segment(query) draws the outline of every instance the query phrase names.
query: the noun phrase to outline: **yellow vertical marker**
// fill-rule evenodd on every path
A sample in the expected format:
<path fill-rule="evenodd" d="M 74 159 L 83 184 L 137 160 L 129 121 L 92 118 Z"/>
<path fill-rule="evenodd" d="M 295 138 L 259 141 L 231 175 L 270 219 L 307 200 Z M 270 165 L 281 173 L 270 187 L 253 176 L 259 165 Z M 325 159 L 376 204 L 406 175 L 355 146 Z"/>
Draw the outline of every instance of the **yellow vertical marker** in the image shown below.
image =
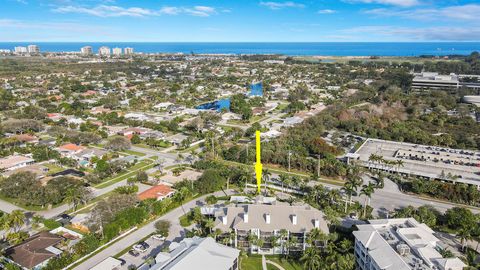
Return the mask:
<path fill-rule="evenodd" d="M 257 184 L 257 191 L 260 195 L 261 191 L 262 169 L 261 158 L 261 146 L 260 131 L 257 130 L 256 133 L 256 161 L 255 168 Z"/>

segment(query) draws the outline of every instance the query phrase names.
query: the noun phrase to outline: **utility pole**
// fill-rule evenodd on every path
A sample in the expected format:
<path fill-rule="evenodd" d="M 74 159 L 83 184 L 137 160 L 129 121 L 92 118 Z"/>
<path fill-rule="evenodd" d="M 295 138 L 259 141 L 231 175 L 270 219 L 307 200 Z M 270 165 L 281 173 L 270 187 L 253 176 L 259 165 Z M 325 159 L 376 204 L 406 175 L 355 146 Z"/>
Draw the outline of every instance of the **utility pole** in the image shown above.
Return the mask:
<path fill-rule="evenodd" d="M 288 154 L 288 170 L 290 173 L 291 163 L 290 162 L 291 158 L 290 158 L 292 153 L 291 152 L 289 149 Z"/>
<path fill-rule="evenodd" d="M 319 179 L 320 177 L 320 154 L 318 154 L 318 158 L 317 171 L 317 175 Z"/>
<path fill-rule="evenodd" d="M 215 155 L 214 142 L 214 137 L 211 138 L 212 144 L 212 149 L 213 159 L 215 159 Z"/>

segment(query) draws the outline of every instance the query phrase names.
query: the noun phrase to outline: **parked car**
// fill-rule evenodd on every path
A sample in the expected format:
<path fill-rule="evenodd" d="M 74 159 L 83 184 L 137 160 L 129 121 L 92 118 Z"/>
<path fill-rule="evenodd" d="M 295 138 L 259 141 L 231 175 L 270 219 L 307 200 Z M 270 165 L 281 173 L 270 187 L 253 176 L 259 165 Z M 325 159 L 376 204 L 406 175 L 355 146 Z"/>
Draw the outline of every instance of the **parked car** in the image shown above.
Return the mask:
<path fill-rule="evenodd" d="M 152 239 L 161 241 L 165 241 L 165 237 L 163 235 L 159 234 L 155 234 L 151 236 Z"/>
<path fill-rule="evenodd" d="M 145 249 L 147 249 L 151 246 L 149 244 L 143 241 L 138 244 L 142 245 Z"/>
<path fill-rule="evenodd" d="M 131 249 L 128 253 L 133 256 L 136 257 L 140 255 L 140 254 L 137 250 L 133 249 Z"/>
<path fill-rule="evenodd" d="M 133 246 L 133 249 L 140 252 L 144 252 L 147 251 L 147 247 L 143 246 L 145 245 L 139 244 L 135 244 L 137 245 Z"/>

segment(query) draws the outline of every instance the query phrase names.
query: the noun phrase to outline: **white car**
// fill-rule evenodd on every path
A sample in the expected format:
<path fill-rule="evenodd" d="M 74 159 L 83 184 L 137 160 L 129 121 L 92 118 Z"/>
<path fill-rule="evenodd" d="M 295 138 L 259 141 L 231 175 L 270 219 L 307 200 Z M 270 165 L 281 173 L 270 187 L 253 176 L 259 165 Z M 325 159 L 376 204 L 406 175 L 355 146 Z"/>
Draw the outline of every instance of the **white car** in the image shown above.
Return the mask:
<path fill-rule="evenodd" d="M 155 234 L 151 236 L 152 239 L 161 241 L 165 241 L 165 237 L 160 234 Z"/>
<path fill-rule="evenodd" d="M 148 249 L 146 248 L 142 245 L 141 244 L 137 244 L 133 246 L 134 251 L 135 250 L 143 253 L 144 252 Z"/>

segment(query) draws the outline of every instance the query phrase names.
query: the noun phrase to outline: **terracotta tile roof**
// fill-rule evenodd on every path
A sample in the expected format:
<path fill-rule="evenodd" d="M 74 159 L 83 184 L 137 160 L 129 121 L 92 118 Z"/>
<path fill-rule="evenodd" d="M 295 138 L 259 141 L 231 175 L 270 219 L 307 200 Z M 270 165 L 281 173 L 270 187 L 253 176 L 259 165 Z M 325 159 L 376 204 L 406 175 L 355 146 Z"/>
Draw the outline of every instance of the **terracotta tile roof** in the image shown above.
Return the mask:
<path fill-rule="evenodd" d="M 155 186 L 139 194 L 138 196 L 140 200 L 153 199 L 158 199 L 169 195 L 173 193 L 174 191 L 171 187 L 166 185 L 161 184 L 156 186 Z"/>
<path fill-rule="evenodd" d="M 72 151 L 80 151 L 85 149 L 85 147 L 76 145 L 77 144 L 68 143 L 70 144 L 66 144 L 58 147 L 58 149 Z"/>
<path fill-rule="evenodd" d="M 43 262 L 55 256 L 55 254 L 47 250 L 48 247 L 53 246 L 61 242 L 63 239 L 62 237 L 48 232 L 42 232 L 35 235 L 28 239 L 24 242 L 16 246 L 9 248 L 6 252 L 6 256 L 10 258 L 17 263 L 26 268 L 30 269 Z"/>
<path fill-rule="evenodd" d="M 38 138 L 35 136 L 34 136 L 27 134 L 20 134 L 18 135 L 14 135 L 13 138 L 14 138 L 21 142 L 25 142 L 38 141 Z"/>

